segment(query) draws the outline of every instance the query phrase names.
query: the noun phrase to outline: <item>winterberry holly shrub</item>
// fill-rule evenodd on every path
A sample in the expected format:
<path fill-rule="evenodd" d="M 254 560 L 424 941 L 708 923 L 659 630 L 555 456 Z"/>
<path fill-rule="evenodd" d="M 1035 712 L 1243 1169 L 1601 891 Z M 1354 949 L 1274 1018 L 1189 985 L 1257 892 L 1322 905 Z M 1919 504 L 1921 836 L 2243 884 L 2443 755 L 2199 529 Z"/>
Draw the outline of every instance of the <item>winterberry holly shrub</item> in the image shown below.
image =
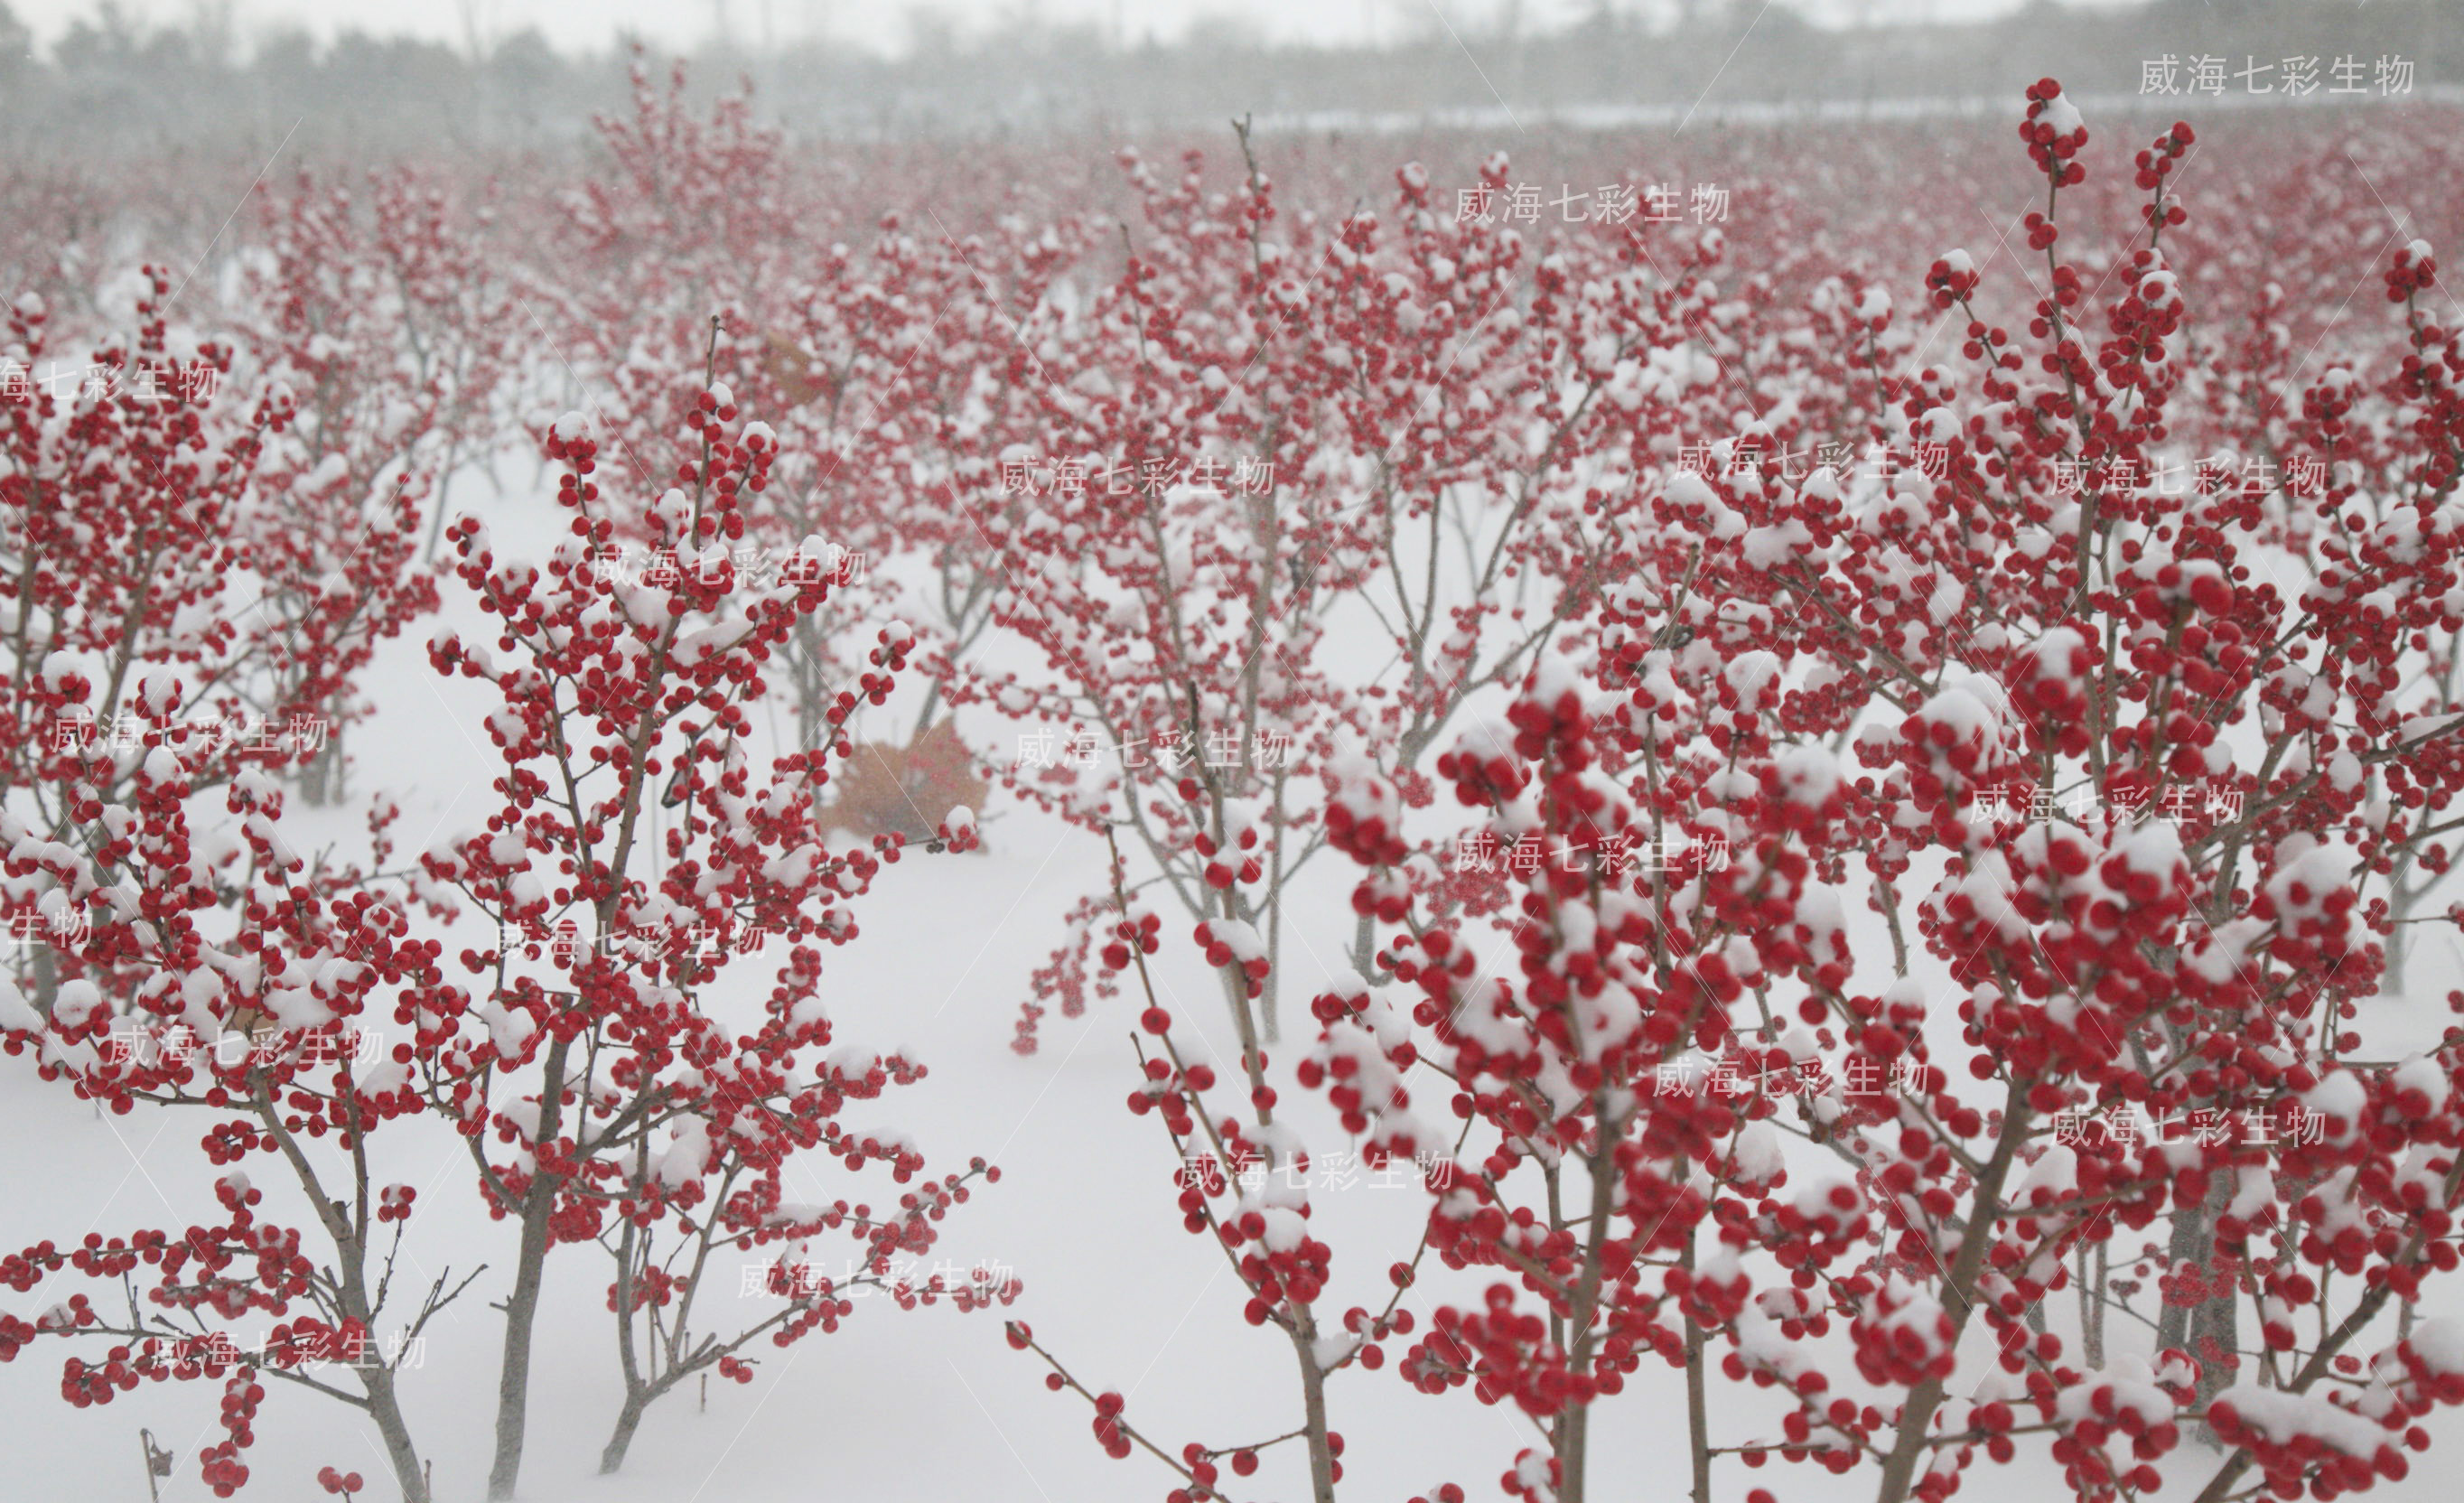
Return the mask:
<path fill-rule="evenodd" d="M 279 387 L 230 413 L 123 403 L 11 408 L 11 501 L 21 510 L 4 901 L 12 934 L 33 939 L 34 997 L 0 989 L 0 1045 L 109 1111 L 199 1112 L 215 1211 L 191 1225 L 33 1244 L 0 1260 L 0 1281 L 25 1294 L 73 1275 L 104 1286 L 6 1320 L 2 1358 L 42 1338 L 68 1342 L 61 1391 L 81 1406 L 168 1378 L 223 1381 L 225 1439 L 199 1454 L 205 1481 L 223 1496 L 246 1483 L 253 1416 L 271 1382 L 302 1386 L 368 1414 L 406 1498 L 426 1500 L 429 1482 L 398 1394 L 423 1328 L 477 1275 L 398 1289 L 397 1263 L 418 1198 L 386 1125 L 431 1116 L 462 1135 L 478 1195 L 510 1227 L 495 1492 L 511 1492 L 525 1437 L 533 1327 L 551 1247 L 595 1240 L 610 1257 L 625 1393 L 605 1465 L 615 1469 L 646 1406 L 696 1372 L 747 1379 L 756 1342 L 781 1347 L 847 1316 L 848 1289 L 811 1274 L 809 1245 L 831 1234 L 854 1239 L 862 1273 L 907 1304 L 1007 1302 L 1015 1280 L 897 1282 L 890 1264 L 934 1246 L 937 1225 L 989 1166 L 925 1180 L 918 1151 L 890 1130 L 842 1128 L 841 1108 L 923 1077 L 919 1063 L 837 1042 L 820 994 L 820 947 L 854 938 L 848 903 L 905 842 L 834 856 L 814 803 L 847 740 L 758 762 L 749 711 L 764 695 L 763 663 L 831 589 L 833 546 L 815 538 L 759 586 L 714 565 L 667 589 L 597 566 L 614 527 L 594 478 L 596 446 L 579 416 L 551 431 L 570 531 L 544 568 L 498 556 L 475 518 L 447 528 L 459 583 L 501 627 L 492 648 L 446 629 L 428 647 L 434 671 L 480 680 L 498 702 L 482 722 L 502 760 L 488 825 L 392 866 L 391 800 L 370 799 L 365 862 L 303 855 L 277 777 L 317 754 L 307 740 L 230 737 L 217 712 L 270 682 L 277 708 L 337 703 L 395 613 L 356 625 L 348 605 L 434 599 L 415 559 L 415 508 L 311 598 L 339 603 L 333 615 L 246 630 L 245 586 L 277 586 L 322 560 L 252 517 L 297 502 L 294 468 L 262 484 L 256 462 L 297 410 Z M 700 460 L 689 482 L 643 508 L 655 538 L 697 563 L 743 533 L 736 498 L 761 486 L 776 442 L 705 380 L 691 416 Z M 884 1165 L 885 1202 L 797 1204 L 781 1178 L 794 1155 L 820 1148 L 851 1172 Z M 889 694 L 913 637 L 884 626 L 861 680 L 831 704 L 831 727 Z M 972 812 L 956 808 L 934 834 L 936 851 L 973 845 Z M 709 1293 L 749 1260 L 768 1265 L 756 1290 Z M 139 362 L 169 364 L 159 320 L 134 345 Z M 753 970 L 774 945 L 767 987 L 719 984 Z M 18 349 L 36 348 L 39 314 L 16 314 Z M 275 1206 L 244 1166 L 287 1181 Z"/>
<path fill-rule="evenodd" d="M 396 1388 L 401 1352 L 464 1288 L 443 1272 L 423 1292 L 394 1286 L 409 1188 L 390 1183 L 369 1144 L 420 1107 L 392 1021 L 445 995 L 436 944 L 410 933 L 415 900 L 385 880 L 394 806 L 370 799 L 364 865 L 308 853 L 284 829 L 282 775 L 309 762 L 323 738 L 300 732 L 350 690 L 374 645 L 433 592 L 407 569 L 417 513 L 375 497 L 365 547 L 337 558 L 277 526 L 296 477 L 295 397 L 277 383 L 224 387 L 236 353 L 211 342 L 175 354 L 162 312 L 174 287 L 166 272 L 148 270 L 130 338 L 93 356 L 117 381 L 66 401 L 35 388 L 0 406 L 8 442 L 0 482 L 12 522 L 6 696 L 5 898 L 14 976 L 0 983 L 0 1047 L 112 1115 L 165 1111 L 199 1127 L 211 1178 L 197 1221 L 33 1243 L 0 1260 L 0 1283 L 52 1297 L 32 1319 L 7 1315 L 6 1358 L 39 1339 L 64 1344 L 61 1394 L 81 1407 L 165 1379 L 220 1381 L 224 1437 L 197 1456 L 204 1481 L 226 1497 L 247 1480 L 253 1417 L 272 1382 L 308 1388 L 365 1411 L 408 1498 L 428 1495 Z M 27 364 L 44 355 L 44 314 L 28 299 L 11 315 L 10 358 Z M 250 1162 L 288 1190 L 273 1207 L 246 1171 Z"/>
<path fill-rule="evenodd" d="M 1317 1041 L 1294 1071 L 1373 1163 L 1413 1160 L 1432 1195 L 1421 1252 L 1386 1275 L 1397 1292 L 1442 1267 L 1462 1289 L 1420 1323 L 1388 1297 L 1345 1296 L 1306 1193 L 1203 1172 L 1180 1180 L 1185 1225 L 1222 1245 L 1250 1293 L 1246 1316 L 1292 1338 L 1312 1494 L 1331 1499 L 1340 1473 L 1327 1380 L 1354 1365 L 1522 1410 L 1544 1433 L 1499 1479 L 1509 1495 L 1569 1503 L 1611 1486 L 1591 1465 L 1595 1426 L 1631 1387 L 1672 1381 L 1687 1417 L 1690 1496 L 1775 1496 L 1755 1475 L 1775 1462 L 1864 1478 L 1883 1503 L 1949 1496 L 1978 1472 L 2041 1453 L 2081 1499 L 2131 1497 L 2186 1477 L 2199 1499 L 2342 1494 L 2408 1476 L 2431 1407 L 2464 1399 L 2464 1326 L 2435 1310 L 2464 1184 L 2463 1033 L 2379 992 L 2402 882 L 2447 870 L 2464 724 L 2450 674 L 2464 610 L 2453 424 L 2464 349 L 2423 297 L 2437 283 L 2431 248 L 2405 246 L 2379 277 L 2402 323 L 2401 358 L 2317 369 L 2264 426 L 2274 468 L 2197 464 L 2195 486 L 2161 484 L 2174 431 L 2233 432 L 2243 420 L 2185 413 L 2189 307 L 2170 241 L 2189 210 L 2172 182 L 2196 135 L 2176 123 L 2135 155 L 2132 241 L 2093 282 L 2068 259 L 2064 202 L 2091 172 L 2086 122 L 2052 79 L 2031 87 L 2021 135 L 2044 198 L 2023 220 L 2036 302 L 2016 332 L 1978 311 L 1985 268 L 1950 251 L 1923 278 L 1933 309 L 1965 342 L 1936 364 L 1887 364 L 1888 298 L 1859 299 L 1869 472 L 1790 473 L 1763 423 L 1605 500 L 1624 522 L 1610 582 L 1522 675 L 1502 718 L 1465 724 L 1434 764 L 1450 822 L 1369 759 L 1326 768 L 1326 841 L 1367 869 L 1353 903 L 1380 938 L 1374 968 L 1316 996 Z M 1181 1047 L 1148 987 L 1146 1079 L 1131 1101 L 1196 1162 L 1308 1161 L 1245 1036 L 1243 1112 Z M 1135 1428 L 1118 1396 L 1083 1390 L 1113 1455 L 1142 1445 L 1177 1473 L 1174 1499 L 1240 1495 L 1203 1445 L 1177 1455 Z M 1162 937 L 1116 887 L 1107 961 L 1144 976 Z M 1238 984 L 1251 959 L 1208 923 L 1195 940 Z M 1079 1381 L 1023 1326 L 1058 1389 Z"/>
<path fill-rule="evenodd" d="M 510 1494 L 521 1465 L 539 1295 L 553 1247 L 596 1241 L 610 1256 L 625 1398 L 603 1465 L 619 1467 L 645 1407 L 687 1378 L 710 1368 L 747 1379 L 753 1342 L 785 1345 L 848 1314 L 847 1292 L 812 1275 L 804 1251 L 826 1232 L 855 1239 L 867 1279 L 880 1283 L 893 1256 L 931 1248 L 938 1221 L 986 1165 L 923 1183 L 890 1205 L 794 1203 L 781 1177 L 793 1155 L 820 1148 L 852 1171 L 877 1160 L 903 1185 L 923 1168 L 919 1153 L 895 1134 L 842 1128 L 840 1110 L 922 1077 L 924 1067 L 904 1057 L 837 1047 L 821 992 L 823 948 L 854 939 L 853 900 L 905 844 L 898 834 L 845 855 L 828 851 L 816 802 L 847 740 L 763 758 L 750 713 L 765 695 L 767 664 L 833 588 L 835 545 L 808 538 L 783 567 L 760 579 L 736 573 L 729 546 L 745 535 L 742 499 L 762 490 L 778 445 L 765 424 L 744 419 L 708 375 L 687 416 L 698 459 L 687 480 L 638 510 L 654 543 L 686 564 L 671 583 L 636 580 L 605 564 L 617 506 L 600 494 L 598 444 L 583 413 L 559 419 L 547 438 L 569 531 L 542 565 L 496 554 L 487 527 L 468 515 L 446 529 L 459 579 L 500 627 L 493 647 L 448 630 L 429 646 L 436 670 L 484 681 L 503 699 L 486 726 L 504 766 L 492 785 L 501 803 L 483 828 L 444 842 L 422 859 L 428 879 L 455 890 L 496 928 L 495 941 L 459 952 L 472 995 L 456 1015 L 423 1021 L 421 1070 L 428 1099 L 463 1133 L 489 1208 L 517 1227 L 492 1492 Z M 895 622 L 881 629 L 865 673 L 829 706 L 830 728 L 889 695 L 913 638 Z M 715 1258 L 772 1260 L 756 1309 L 708 1290 Z M 720 1006 L 722 975 L 751 971 L 765 940 L 781 948 L 757 1007 Z M 933 848 L 966 850 L 975 840 L 972 812 L 958 809 L 938 828 Z"/>

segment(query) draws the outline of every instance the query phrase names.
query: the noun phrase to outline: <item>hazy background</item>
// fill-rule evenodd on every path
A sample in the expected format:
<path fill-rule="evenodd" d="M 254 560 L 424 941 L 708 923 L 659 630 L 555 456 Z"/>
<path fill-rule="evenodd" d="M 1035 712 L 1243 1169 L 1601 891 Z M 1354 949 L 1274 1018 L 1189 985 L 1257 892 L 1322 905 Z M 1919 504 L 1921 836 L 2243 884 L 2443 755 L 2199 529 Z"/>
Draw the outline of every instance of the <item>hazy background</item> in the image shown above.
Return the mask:
<path fill-rule="evenodd" d="M 1638 20 L 1674 20 L 1682 11 L 1675 0 L 947 0 L 930 5 L 905 0 L 254 0 L 199 5 L 195 0 L 125 0 L 121 11 L 148 26 L 187 24 L 199 11 L 225 12 L 242 33 L 267 25 L 297 24 L 324 38 L 347 29 L 470 46 L 534 29 L 561 49 L 603 47 L 613 29 L 627 29 L 666 49 L 694 49 L 722 34 L 763 46 L 825 39 L 897 54 L 940 29 L 974 33 L 1027 25 L 1090 29 L 1117 47 L 1181 41 L 1195 29 L 1244 31 L 1277 45 L 1354 46 L 1392 43 L 1444 25 L 1486 34 L 1561 31 L 1601 12 L 1618 12 Z M 1803 0 L 1796 12 L 1824 25 L 1849 25 L 1880 20 L 1970 20 L 2022 10 L 2021 0 Z M 55 40 L 94 7 L 83 0 L 22 0 L 17 12 L 41 40 Z"/>
<path fill-rule="evenodd" d="M 1255 0 L 1233 11 L 1219 0 L 0 0 L 0 147 L 113 153 L 265 148 L 333 157 L 552 147 L 585 136 L 592 113 L 620 104 L 632 45 L 694 61 L 695 89 L 711 93 L 751 79 L 762 118 L 806 139 L 882 140 L 1214 129 L 1230 114 L 1255 113 L 1269 129 L 1648 127 L 1812 110 L 1905 116 L 2004 105 L 2026 81 L 2050 73 L 2080 98 L 2163 112 L 2180 105 L 2140 96 L 2145 60 L 2215 55 L 2232 71 L 2290 56 L 2359 58 L 2366 77 L 2382 56 L 2412 63 L 2412 100 L 2460 97 L 2451 56 L 2464 57 L 2464 0 L 2161 0 L 2141 4 L 1920 0 Z M 2287 100 L 2230 79 L 2202 108 L 2354 108 L 2389 102 L 2376 94 Z"/>

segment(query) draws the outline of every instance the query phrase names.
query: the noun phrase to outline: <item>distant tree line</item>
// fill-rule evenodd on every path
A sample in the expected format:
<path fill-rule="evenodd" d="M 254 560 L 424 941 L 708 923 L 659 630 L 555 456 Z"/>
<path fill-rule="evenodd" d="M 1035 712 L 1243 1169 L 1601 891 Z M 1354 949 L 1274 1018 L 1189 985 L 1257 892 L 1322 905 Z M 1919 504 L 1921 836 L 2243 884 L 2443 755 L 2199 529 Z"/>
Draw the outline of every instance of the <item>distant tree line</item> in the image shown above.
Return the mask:
<path fill-rule="evenodd" d="M 2226 58 L 2233 72 L 2292 56 L 2407 59 L 2416 95 L 2452 91 L 2464 79 L 2464 0 L 2381 0 L 2362 8 L 2326 0 L 2162 0 L 2124 11 L 2040 3 L 1991 22 L 1817 28 L 1785 4 L 1673 0 L 1647 14 L 1630 0 L 1604 0 L 1572 27 L 1531 30 L 1517 4 L 1444 26 L 1431 13 L 1395 26 L 1378 48 L 1273 46 L 1244 21 L 1203 21 L 1175 43 L 1133 42 L 1104 26 L 1013 22 L 968 32 L 928 13 L 894 58 L 845 43 L 802 39 L 767 44 L 719 29 L 693 55 L 697 89 L 715 91 L 751 78 L 762 117 L 806 139 L 993 138 L 1213 127 L 1232 114 L 1340 128 L 1510 116 L 1522 127 L 1659 112 L 1706 121 L 1775 107 L 1890 110 L 1919 99 L 2002 98 L 2039 75 L 2059 75 L 2079 95 L 2138 95 L 2145 64 L 2165 56 Z M 0 1 L 0 148 L 77 146 L 101 155 L 292 146 L 323 159 L 558 148 L 586 137 L 593 114 L 622 104 L 629 43 L 584 54 L 558 50 L 534 29 L 487 36 L 474 25 L 460 44 L 345 31 L 324 42 L 293 25 L 240 34 L 229 4 L 204 0 L 183 25 L 148 25 L 106 2 L 44 50 Z"/>

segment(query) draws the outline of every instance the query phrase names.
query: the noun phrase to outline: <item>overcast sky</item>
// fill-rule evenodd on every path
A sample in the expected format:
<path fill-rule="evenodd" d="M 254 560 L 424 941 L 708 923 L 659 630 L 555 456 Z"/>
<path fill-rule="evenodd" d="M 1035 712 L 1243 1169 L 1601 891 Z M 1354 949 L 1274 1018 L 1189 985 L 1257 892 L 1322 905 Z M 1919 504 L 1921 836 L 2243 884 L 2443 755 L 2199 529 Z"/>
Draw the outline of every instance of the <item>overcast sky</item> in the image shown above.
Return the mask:
<path fill-rule="evenodd" d="M 893 52 L 903 44 L 917 11 L 935 11 L 966 27 L 1019 14 L 1095 24 L 1130 41 L 1177 38 L 1199 17 L 1239 15 L 1274 41 L 1334 44 L 1385 40 L 1443 22 L 1469 39 L 1491 37 L 1507 0 L 934 0 L 924 5 L 912 0 L 121 0 L 123 11 L 151 24 L 184 21 L 202 6 L 231 6 L 242 37 L 275 21 L 304 24 L 322 35 L 347 28 L 463 44 L 473 22 L 486 38 L 535 27 L 562 48 L 601 49 L 622 26 L 668 47 L 689 47 L 710 38 L 720 17 L 744 43 L 826 34 Z M 2019 0 L 1790 0 L 1800 13 L 1838 23 L 1865 13 L 1964 18 L 2015 9 Z M 76 17 L 92 13 L 95 0 L 3 0 L 48 43 Z M 1590 0 L 1518 0 L 1527 27 L 1558 26 L 1591 8 Z M 1627 10 L 1645 10 L 1661 0 L 1618 0 Z"/>

